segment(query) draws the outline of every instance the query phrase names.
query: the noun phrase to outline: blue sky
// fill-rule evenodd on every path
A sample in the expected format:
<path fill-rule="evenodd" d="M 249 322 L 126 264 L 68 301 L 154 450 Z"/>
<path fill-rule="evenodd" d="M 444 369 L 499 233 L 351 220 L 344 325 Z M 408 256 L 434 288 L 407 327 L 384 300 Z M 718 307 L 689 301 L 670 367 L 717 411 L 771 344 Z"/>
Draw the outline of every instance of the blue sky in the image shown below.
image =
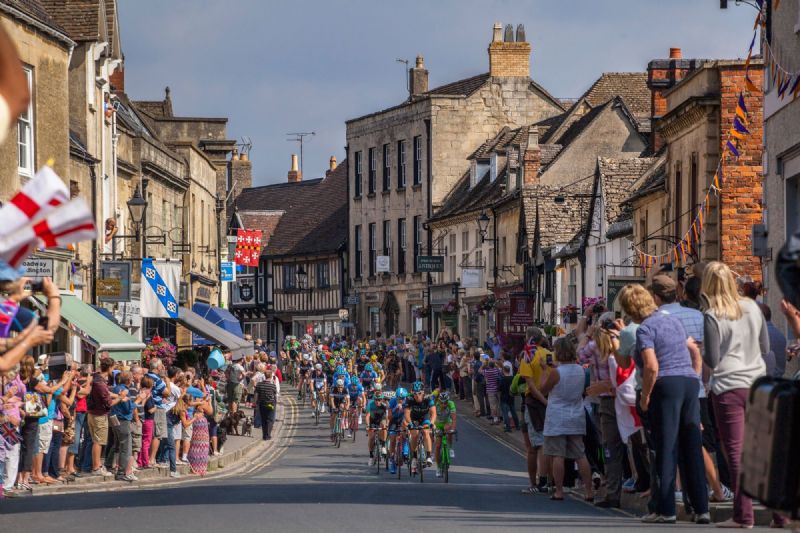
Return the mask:
<path fill-rule="evenodd" d="M 286 132 L 315 131 L 317 135 L 305 144 L 305 178 L 321 177 L 332 154 L 344 158 L 345 120 L 402 102 L 406 96 L 404 66 L 394 60 L 424 55 L 432 87 L 488 71 L 487 49 L 494 21 L 525 25 L 528 42 L 532 43 L 531 76 L 557 98 L 579 97 L 603 71 L 645 71 L 648 60 L 666 57 L 669 47 L 681 47 L 685 58 L 736 58 L 745 55 L 755 11 L 744 4 L 720 11 L 718 0 L 406 0 L 398 3 L 381 0 L 297 0 L 290 2 L 247 0 L 120 0 L 120 23 L 126 66 L 126 90 L 133 99 L 162 99 L 164 86 L 170 86 L 176 115 L 229 116 L 229 138 L 251 137 L 255 185 L 284 181 L 296 143 L 286 141 Z"/>

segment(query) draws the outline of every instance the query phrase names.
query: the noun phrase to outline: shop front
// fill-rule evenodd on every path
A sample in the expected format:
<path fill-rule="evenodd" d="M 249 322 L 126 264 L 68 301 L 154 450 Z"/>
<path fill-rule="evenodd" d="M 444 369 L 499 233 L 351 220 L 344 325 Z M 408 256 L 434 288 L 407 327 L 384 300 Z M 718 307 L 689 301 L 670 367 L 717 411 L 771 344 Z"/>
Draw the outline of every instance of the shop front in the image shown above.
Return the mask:
<path fill-rule="evenodd" d="M 146 346 L 114 322 L 71 293 L 61 293 L 61 322 L 52 351 L 64 351 L 72 354 L 74 361 L 86 364 L 97 365 L 97 354 L 108 351 L 110 357 L 119 361 L 141 361 L 141 352 Z M 33 305 L 38 308 L 40 313 L 46 313 L 47 297 L 38 294 L 31 298 Z"/>
<path fill-rule="evenodd" d="M 194 346 L 194 339 L 198 338 L 206 342 L 205 346 L 214 345 L 219 346 L 232 353 L 233 359 L 239 359 L 254 352 L 254 345 L 252 341 L 245 341 L 242 337 L 235 334 L 205 318 L 193 310 L 181 306 L 175 322 L 192 333 L 192 346 L 178 345 L 178 349 Z"/>
<path fill-rule="evenodd" d="M 524 343 L 526 328 L 533 324 L 533 298 L 523 292 L 522 283 L 494 289 L 496 321 L 495 329 L 501 343 L 505 348 L 515 350 L 520 349 Z"/>
<path fill-rule="evenodd" d="M 292 334 L 299 337 L 308 334 L 314 337 L 323 337 L 343 334 L 342 322 L 337 312 L 336 314 L 330 314 L 310 316 L 292 317 Z"/>
<path fill-rule="evenodd" d="M 459 308 L 458 299 L 459 283 L 447 283 L 439 285 L 432 285 L 430 288 L 430 311 L 433 317 L 433 330 L 430 334 L 432 338 L 436 338 L 441 330 L 445 328 L 449 329 L 452 333 L 459 333 Z"/>

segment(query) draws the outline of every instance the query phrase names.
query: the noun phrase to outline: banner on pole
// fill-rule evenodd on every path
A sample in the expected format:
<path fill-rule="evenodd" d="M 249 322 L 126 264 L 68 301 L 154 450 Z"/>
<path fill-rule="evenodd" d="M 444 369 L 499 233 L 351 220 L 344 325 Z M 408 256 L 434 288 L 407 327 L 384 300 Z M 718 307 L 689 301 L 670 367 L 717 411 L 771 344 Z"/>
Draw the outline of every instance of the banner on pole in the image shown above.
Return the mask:
<path fill-rule="evenodd" d="M 180 261 L 155 261 L 151 258 L 144 258 L 142 262 L 142 275 L 140 313 L 142 317 L 151 318 L 170 318 L 174 319 L 178 317 L 178 302 L 176 296 L 180 288 L 181 265 Z"/>

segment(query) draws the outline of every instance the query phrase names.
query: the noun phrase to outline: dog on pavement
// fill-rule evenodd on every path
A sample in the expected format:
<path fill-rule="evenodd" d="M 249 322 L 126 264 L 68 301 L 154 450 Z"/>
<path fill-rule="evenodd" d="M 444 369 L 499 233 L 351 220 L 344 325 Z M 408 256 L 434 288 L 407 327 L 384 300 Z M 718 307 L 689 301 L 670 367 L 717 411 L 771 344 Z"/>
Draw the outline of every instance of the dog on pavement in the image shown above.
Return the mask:
<path fill-rule="evenodd" d="M 242 425 L 242 435 L 245 436 L 252 437 L 252 431 L 254 422 L 253 417 L 249 416 L 244 418 Z"/>
<path fill-rule="evenodd" d="M 220 428 L 224 429 L 228 435 L 240 435 L 239 430 L 239 425 L 242 419 L 246 417 L 243 411 L 237 411 L 232 413 L 230 410 L 219 424 Z"/>

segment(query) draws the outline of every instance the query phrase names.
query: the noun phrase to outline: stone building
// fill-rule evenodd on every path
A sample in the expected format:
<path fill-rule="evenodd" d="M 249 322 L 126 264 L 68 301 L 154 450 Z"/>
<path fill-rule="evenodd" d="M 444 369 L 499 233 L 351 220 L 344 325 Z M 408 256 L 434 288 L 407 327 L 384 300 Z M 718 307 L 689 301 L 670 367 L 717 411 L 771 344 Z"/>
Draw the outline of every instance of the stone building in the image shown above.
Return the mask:
<path fill-rule="evenodd" d="M 763 279 L 766 289 L 765 302 L 770 306 L 774 322 L 786 332 L 784 315 L 779 312 L 781 293 L 775 279 L 774 260 L 787 238 L 800 228 L 800 101 L 791 93 L 780 99 L 777 89 L 767 75 L 764 86 L 764 113 L 765 165 L 763 169 L 764 177 L 764 204 L 763 223 L 767 232 L 767 256 L 763 258 Z M 772 17 L 768 18 L 771 39 L 768 45 L 781 60 L 785 68 L 794 72 L 800 72 L 800 6 L 797 2 L 771 2 L 771 7 L 778 6 Z"/>
<path fill-rule="evenodd" d="M 21 115 L 0 148 L 0 200 L 6 201 L 42 167 L 51 159 L 56 174 L 69 181 L 70 170 L 69 117 L 69 63 L 75 44 L 61 25 L 51 17 L 38 0 L 2 0 L 0 4 L 0 22 L 16 46 L 31 89 L 31 98 L 27 111 Z M 69 289 L 73 252 L 65 248 L 57 248 L 37 252 L 34 256 L 52 261 L 54 282 L 62 289 Z M 78 195 L 78 187 L 70 187 L 73 194 Z"/>
<path fill-rule="evenodd" d="M 59 23 L 76 43 L 69 65 L 69 92 L 70 166 L 69 177 L 72 190 L 92 205 L 98 227 L 103 228 L 105 219 L 114 218 L 122 229 L 126 227 L 128 214 L 124 204 L 129 196 L 123 196 L 130 187 L 119 175 L 117 164 L 118 138 L 111 79 L 115 72 L 122 69 L 122 56 L 116 0 L 41 0 L 42 5 L 51 17 Z M 97 304 L 94 281 L 97 276 L 98 254 L 104 252 L 105 243 L 101 239 L 95 243 L 86 242 L 78 244 L 74 260 L 77 268 L 72 280 L 74 287 L 87 303 Z M 120 253 L 129 245 L 126 241 L 118 241 Z"/>
<path fill-rule="evenodd" d="M 526 42 L 523 29 L 519 27 L 515 37 L 512 28 L 495 25 L 489 49 L 489 72 L 432 89 L 428 88 L 428 73 L 421 56 L 409 73 L 409 98 L 399 105 L 347 121 L 347 151 L 349 164 L 350 260 L 347 271 L 348 291 L 359 303 L 351 309 L 359 334 L 367 332 L 410 332 L 417 327 L 413 312 L 427 304 L 425 294 L 429 284 L 428 276 L 416 270 L 416 258 L 420 255 L 434 255 L 432 235 L 422 225 L 441 205 L 467 169 L 467 156 L 504 127 L 520 127 L 563 113 L 565 106 L 530 78 L 530 43 Z M 376 264 L 378 255 L 389 258 L 389 272 L 377 273 Z"/>
<path fill-rule="evenodd" d="M 285 183 L 243 189 L 235 201 L 231 227 L 262 230 L 262 252 L 258 268 L 246 267 L 233 286 L 232 310 L 243 323 L 245 331 L 274 345 L 281 345 L 286 335 L 305 335 L 324 336 L 344 334 L 348 317 L 339 315 L 344 303 L 347 256 L 347 188 L 348 162 L 344 161 L 337 166 L 336 158 L 331 156 L 329 169 L 323 178 L 305 180 L 297 166 L 297 158 L 293 154 L 292 165 Z"/>

